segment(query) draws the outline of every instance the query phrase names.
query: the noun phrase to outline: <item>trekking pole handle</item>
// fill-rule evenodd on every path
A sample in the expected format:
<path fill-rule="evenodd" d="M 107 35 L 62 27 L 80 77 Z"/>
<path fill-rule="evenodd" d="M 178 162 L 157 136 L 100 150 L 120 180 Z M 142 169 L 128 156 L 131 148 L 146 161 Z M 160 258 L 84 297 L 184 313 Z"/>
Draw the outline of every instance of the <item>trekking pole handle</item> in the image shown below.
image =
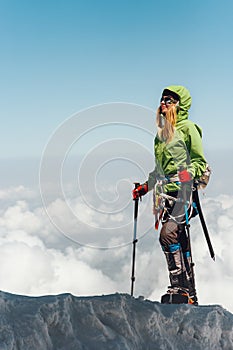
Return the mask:
<path fill-rule="evenodd" d="M 134 212 L 134 242 L 136 239 L 137 223 L 138 209 L 138 204 L 139 198 L 135 198 L 134 201 L 135 201 Z M 136 190 L 140 185 L 140 183 L 136 182 L 134 184 Z"/>
<path fill-rule="evenodd" d="M 137 189 L 140 185 L 140 183 L 138 182 L 134 182 L 134 189 Z M 138 201 L 140 197 L 140 202 L 142 200 L 141 195 L 139 198 L 135 198 L 132 200 L 137 201 Z"/>

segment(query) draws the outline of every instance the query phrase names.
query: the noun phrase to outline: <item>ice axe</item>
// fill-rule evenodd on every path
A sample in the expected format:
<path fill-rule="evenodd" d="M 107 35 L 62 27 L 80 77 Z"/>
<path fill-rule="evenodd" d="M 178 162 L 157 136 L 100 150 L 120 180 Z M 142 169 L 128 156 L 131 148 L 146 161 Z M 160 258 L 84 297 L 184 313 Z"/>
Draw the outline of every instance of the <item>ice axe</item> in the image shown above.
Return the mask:
<path fill-rule="evenodd" d="M 215 253 L 212 245 L 207 227 L 205 221 L 202 209 L 200 202 L 199 197 L 197 186 L 195 186 L 194 196 L 194 200 L 196 204 L 197 208 L 197 209 L 201 223 L 203 230 L 207 243 L 209 250 L 211 258 L 215 261 Z"/>

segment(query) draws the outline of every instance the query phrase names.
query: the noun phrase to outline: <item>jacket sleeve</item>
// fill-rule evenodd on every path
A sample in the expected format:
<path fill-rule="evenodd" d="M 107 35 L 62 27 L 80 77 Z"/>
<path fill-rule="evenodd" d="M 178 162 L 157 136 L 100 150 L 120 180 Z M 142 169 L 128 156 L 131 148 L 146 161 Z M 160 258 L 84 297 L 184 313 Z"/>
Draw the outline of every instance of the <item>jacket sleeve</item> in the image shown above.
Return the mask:
<path fill-rule="evenodd" d="M 147 182 L 148 184 L 148 191 L 152 190 L 154 188 L 156 181 L 156 168 L 151 172 L 149 173 Z"/>
<path fill-rule="evenodd" d="M 156 157 L 155 158 L 155 167 L 153 171 L 149 173 L 147 182 L 148 186 L 148 191 L 152 190 L 153 189 L 155 185 L 157 180 L 158 174 L 157 166 Z M 157 138 L 157 136 L 156 134 L 154 141 L 154 150 L 155 148 Z M 155 153 L 153 154 L 155 155 Z"/>
<path fill-rule="evenodd" d="M 202 141 L 202 132 L 200 128 L 200 127 L 193 123 L 189 123 L 189 132 L 187 136 L 187 146 L 189 151 L 190 157 L 190 163 L 188 166 L 187 170 L 191 173 L 193 178 L 200 178 L 205 170 L 207 162 L 206 161 L 204 155 Z"/>

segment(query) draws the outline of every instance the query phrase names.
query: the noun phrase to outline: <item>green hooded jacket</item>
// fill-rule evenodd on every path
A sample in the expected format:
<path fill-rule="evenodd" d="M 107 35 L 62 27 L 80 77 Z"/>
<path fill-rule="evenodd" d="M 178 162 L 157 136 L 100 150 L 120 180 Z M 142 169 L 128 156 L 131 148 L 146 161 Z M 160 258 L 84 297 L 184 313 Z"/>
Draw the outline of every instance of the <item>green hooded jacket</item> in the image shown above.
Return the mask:
<path fill-rule="evenodd" d="M 179 106 L 179 111 L 177 115 L 177 121 L 175 127 L 175 131 L 173 139 L 167 144 L 159 138 L 157 133 L 154 142 L 155 166 L 154 171 L 149 174 L 148 181 L 148 189 L 151 190 L 154 186 L 158 177 L 165 175 L 169 177 L 172 176 L 177 175 L 178 167 L 181 166 L 185 167 L 190 173 L 193 179 L 199 179 L 206 169 L 206 161 L 203 153 L 202 138 L 202 132 L 201 128 L 188 119 L 188 111 L 191 106 L 191 97 L 189 92 L 184 86 L 173 86 L 175 85 L 165 88 L 176 93 L 180 97 Z M 176 191 L 179 187 L 178 183 L 172 182 L 165 186 L 165 191 Z"/>

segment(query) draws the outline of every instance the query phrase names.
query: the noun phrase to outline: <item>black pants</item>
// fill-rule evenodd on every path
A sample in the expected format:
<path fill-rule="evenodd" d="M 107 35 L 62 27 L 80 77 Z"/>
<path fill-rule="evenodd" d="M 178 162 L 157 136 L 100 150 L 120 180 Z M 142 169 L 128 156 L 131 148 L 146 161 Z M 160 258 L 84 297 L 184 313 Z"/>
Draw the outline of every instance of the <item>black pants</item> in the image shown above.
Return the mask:
<path fill-rule="evenodd" d="M 178 287 L 188 289 L 190 294 L 195 294 L 194 280 L 194 276 L 192 275 L 191 260 L 190 243 L 186 232 L 185 213 L 184 202 L 172 202 L 167 201 L 166 208 L 162 223 L 162 227 L 160 233 L 160 243 L 164 252 L 166 259 L 168 268 L 171 287 Z M 176 198 L 178 197 L 178 193 L 177 192 L 168 194 Z M 186 198 L 190 198 L 191 189 L 188 195 L 190 196 Z M 190 214 L 190 207 L 189 212 Z"/>
<path fill-rule="evenodd" d="M 177 191 L 168 193 L 169 196 L 180 199 L 180 201 L 172 201 L 166 200 L 165 207 L 165 212 L 163 216 L 162 224 L 162 228 L 160 234 L 160 243 L 164 251 L 169 251 L 171 245 L 175 244 L 180 244 L 183 252 L 190 250 L 189 243 L 187 237 L 185 228 L 186 224 L 185 220 L 186 220 L 184 203 L 183 201 L 183 193 Z M 189 202 L 188 209 L 188 214 L 190 218 L 196 215 L 195 211 L 193 211 L 191 207 L 192 197 L 192 189 L 190 188 L 185 195 Z"/>

